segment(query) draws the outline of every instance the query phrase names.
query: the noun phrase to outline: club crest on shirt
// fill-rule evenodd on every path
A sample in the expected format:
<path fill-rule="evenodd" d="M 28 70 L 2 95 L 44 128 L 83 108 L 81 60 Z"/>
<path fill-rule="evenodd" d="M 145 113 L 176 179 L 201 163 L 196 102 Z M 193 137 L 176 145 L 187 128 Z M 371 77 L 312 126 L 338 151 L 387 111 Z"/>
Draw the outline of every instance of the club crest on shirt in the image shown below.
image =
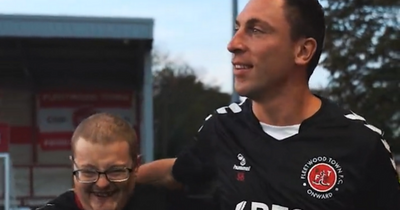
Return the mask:
<path fill-rule="evenodd" d="M 343 174 L 343 170 L 340 164 L 334 159 L 330 157 L 323 156 L 320 156 L 309 159 L 305 164 L 302 169 L 301 174 L 301 180 L 303 180 L 303 185 L 306 189 L 307 194 L 314 198 L 321 199 L 328 199 L 333 197 L 335 192 L 338 192 L 341 184 L 343 184 L 344 175 Z"/>

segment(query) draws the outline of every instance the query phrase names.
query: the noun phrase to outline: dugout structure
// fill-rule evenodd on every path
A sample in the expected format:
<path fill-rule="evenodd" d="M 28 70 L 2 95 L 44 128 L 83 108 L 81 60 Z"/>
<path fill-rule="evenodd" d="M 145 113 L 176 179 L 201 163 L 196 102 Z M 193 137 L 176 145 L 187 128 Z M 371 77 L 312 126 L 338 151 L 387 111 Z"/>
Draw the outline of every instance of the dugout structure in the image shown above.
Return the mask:
<path fill-rule="evenodd" d="M 33 207 L 41 205 L 45 202 L 72 187 L 71 165 L 69 161 L 70 149 L 69 139 L 75 126 L 84 118 L 93 113 L 104 111 L 119 114 L 131 123 L 139 133 L 141 152 L 145 162 L 153 160 L 153 135 L 151 53 L 153 38 L 153 20 L 141 18 L 108 18 L 57 16 L 0 15 L 0 138 L 1 166 L 0 193 L 2 197 L 1 204 L 7 209 L 12 205 Z"/>

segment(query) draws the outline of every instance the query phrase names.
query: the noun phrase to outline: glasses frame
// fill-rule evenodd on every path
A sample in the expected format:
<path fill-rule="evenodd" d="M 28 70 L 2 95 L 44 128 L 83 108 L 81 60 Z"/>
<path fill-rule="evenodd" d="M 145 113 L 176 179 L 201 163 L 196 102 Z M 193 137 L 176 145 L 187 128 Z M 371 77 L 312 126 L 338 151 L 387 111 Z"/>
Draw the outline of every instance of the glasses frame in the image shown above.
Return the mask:
<path fill-rule="evenodd" d="M 95 183 L 99 180 L 101 175 L 104 175 L 108 182 L 113 183 L 118 183 L 128 181 L 131 176 L 132 171 L 133 173 L 133 169 L 129 167 L 124 167 L 120 169 L 122 169 L 127 170 L 128 174 L 127 178 L 126 178 L 119 180 L 110 180 L 107 174 L 110 170 L 111 169 L 108 169 L 104 171 L 95 170 L 85 169 L 79 169 L 78 166 L 75 161 L 73 156 L 70 156 L 70 159 L 72 162 L 78 169 L 74 170 L 72 173 L 72 175 L 76 177 L 76 178 L 79 183 L 90 184 Z M 96 172 L 97 174 L 97 178 L 93 181 L 84 181 L 80 180 L 78 174 L 82 171 L 89 171 Z"/>
<path fill-rule="evenodd" d="M 130 175 L 133 170 L 132 168 L 124 167 L 123 169 L 127 171 L 128 173 L 126 174 L 128 174 L 126 178 L 118 180 L 110 180 L 110 179 L 107 174 L 109 171 L 110 170 L 102 171 L 94 170 L 80 169 L 74 170 L 72 173 L 76 178 L 78 182 L 88 184 L 92 183 L 96 183 L 100 178 L 101 175 L 104 175 L 108 182 L 109 181 L 111 183 L 118 183 L 127 181 L 130 177 Z M 96 172 L 97 174 L 97 178 L 92 181 L 86 181 L 80 180 L 78 174 L 82 171 L 89 171 Z"/>

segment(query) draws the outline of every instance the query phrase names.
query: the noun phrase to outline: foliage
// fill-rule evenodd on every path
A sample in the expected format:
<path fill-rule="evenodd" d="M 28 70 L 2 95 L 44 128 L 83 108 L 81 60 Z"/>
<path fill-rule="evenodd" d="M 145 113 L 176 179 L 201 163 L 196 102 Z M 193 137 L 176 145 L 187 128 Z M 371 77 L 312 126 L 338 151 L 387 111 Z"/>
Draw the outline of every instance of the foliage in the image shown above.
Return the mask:
<path fill-rule="evenodd" d="M 323 2 L 327 5 L 325 9 L 327 25 L 327 34 L 325 44 L 325 55 L 321 62 L 322 66 L 329 71 L 331 76 L 329 88 L 330 96 L 339 103 L 349 108 L 363 116 L 371 123 L 385 131 L 385 136 L 392 145 L 394 151 L 400 152 L 400 53 L 400 12 L 400 5 L 398 0 L 327 0 Z"/>
<path fill-rule="evenodd" d="M 198 79 L 193 68 L 187 65 L 172 61 L 165 56 L 157 55 L 157 63 L 154 75 L 154 85 L 155 93 L 154 98 L 155 136 L 155 158 L 159 158 L 172 157 L 182 150 L 184 146 L 191 142 L 194 136 L 206 117 L 214 110 L 219 107 L 227 105 L 230 100 L 230 95 L 225 93 L 221 93 L 217 87 L 211 87 L 206 85 Z"/>

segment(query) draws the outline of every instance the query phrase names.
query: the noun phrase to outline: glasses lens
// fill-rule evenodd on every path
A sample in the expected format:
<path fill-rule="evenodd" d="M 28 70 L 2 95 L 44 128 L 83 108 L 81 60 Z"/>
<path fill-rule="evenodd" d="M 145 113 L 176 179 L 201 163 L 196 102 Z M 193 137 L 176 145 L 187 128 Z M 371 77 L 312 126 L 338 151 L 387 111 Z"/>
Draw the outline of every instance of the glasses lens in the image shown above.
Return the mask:
<path fill-rule="evenodd" d="M 112 170 L 107 172 L 106 174 L 109 181 L 116 181 L 114 182 L 122 181 L 126 180 L 129 176 L 129 171 L 126 169 L 115 169 L 117 170 Z"/>
<path fill-rule="evenodd" d="M 80 170 L 82 171 L 78 171 L 76 175 L 77 175 L 78 180 L 84 182 L 92 182 L 96 181 L 98 177 L 98 173 L 96 171 L 86 170 Z"/>
<path fill-rule="evenodd" d="M 107 177 L 108 181 L 113 182 L 121 182 L 126 181 L 129 177 L 130 173 L 129 169 L 124 168 L 122 169 L 115 169 L 104 172 Z M 97 181 L 99 177 L 99 172 L 92 170 L 77 170 L 75 174 L 79 182 L 86 183 L 92 183 Z"/>

